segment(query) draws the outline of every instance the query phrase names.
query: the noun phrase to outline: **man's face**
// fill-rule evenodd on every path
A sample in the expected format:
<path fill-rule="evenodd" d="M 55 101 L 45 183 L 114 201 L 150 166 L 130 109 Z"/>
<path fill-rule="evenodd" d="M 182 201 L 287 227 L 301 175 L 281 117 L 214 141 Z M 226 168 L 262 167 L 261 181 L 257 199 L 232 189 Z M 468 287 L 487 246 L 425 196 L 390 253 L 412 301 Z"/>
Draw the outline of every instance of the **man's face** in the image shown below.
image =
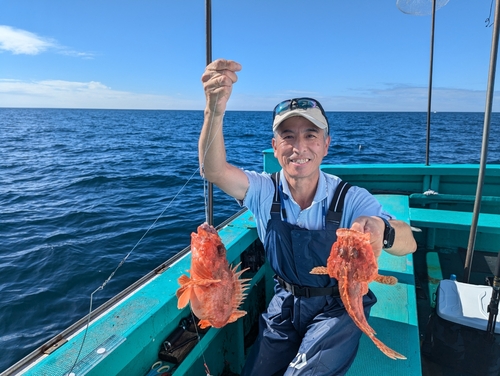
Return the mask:
<path fill-rule="evenodd" d="M 285 173 L 289 178 L 296 179 L 311 177 L 318 173 L 323 157 L 327 155 L 330 142 L 330 136 L 325 137 L 324 131 L 306 119 L 300 116 L 296 116 L 285 120 L 278 127 L 275 137 L 272 141 L 272 145 L 275 157 L 277 158 Z"/>

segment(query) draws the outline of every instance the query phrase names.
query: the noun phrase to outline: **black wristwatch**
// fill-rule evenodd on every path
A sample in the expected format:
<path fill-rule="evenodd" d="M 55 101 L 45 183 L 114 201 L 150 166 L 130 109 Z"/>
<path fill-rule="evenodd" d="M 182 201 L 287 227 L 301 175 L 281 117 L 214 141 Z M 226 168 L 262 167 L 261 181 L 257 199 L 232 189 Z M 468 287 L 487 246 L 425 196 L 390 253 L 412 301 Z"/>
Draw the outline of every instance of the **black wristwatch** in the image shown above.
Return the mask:
<path fill-rule="evenodd" d="M 384 249 L 388 249 L 392 247 L 394 242 L 395 236 L 395 231 L 393 227 L 392 227 L 387 219 L 381 216 L 378 217 L 384 221 L 385 227 L 383 239 L 383 247 Z"/>

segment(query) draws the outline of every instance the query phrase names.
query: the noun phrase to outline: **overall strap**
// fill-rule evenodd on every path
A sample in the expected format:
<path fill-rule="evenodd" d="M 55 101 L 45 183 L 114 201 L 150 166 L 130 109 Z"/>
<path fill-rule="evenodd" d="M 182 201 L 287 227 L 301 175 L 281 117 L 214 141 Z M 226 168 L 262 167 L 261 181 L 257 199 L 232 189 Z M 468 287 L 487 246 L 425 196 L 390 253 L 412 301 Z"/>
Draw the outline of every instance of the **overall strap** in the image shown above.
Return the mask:
<path fill-rule="evenodd" d="M 342 216 L 344 205 L 345 198 L 347 191 L 353 186 L 347 182 L 341 181 L 337 187 L 332 200 L 326 216 L 326 222 L 329 222 L 339 227 Z"/>
<path fill-rule="evenodd" d="M 272 205 L 270 214 L 272 219 L 280 219 L 280 221 L 282 217 L 286 222 L 286 212 L 284 208 L 282 207 L 279 187 L 280 183 L 279 181 L 280 177 L 279 172 L 273 172 L 275 173 L 271 174 L 271 178 L 273 182 L 275 187 L 275 191 Z M 281 211 L 281 215 L 280 217 L 280 213 Z"/>

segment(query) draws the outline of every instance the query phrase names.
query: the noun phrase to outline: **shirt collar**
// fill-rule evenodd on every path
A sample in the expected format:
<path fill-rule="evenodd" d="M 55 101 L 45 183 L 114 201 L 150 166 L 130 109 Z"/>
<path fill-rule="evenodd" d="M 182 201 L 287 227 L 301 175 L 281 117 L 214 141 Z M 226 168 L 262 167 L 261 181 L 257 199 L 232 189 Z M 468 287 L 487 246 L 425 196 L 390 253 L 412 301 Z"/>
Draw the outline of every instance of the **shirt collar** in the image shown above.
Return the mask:
<path fill-rule="evenodd" d="M 320 172 L 318 186 L 311 206 L 316 205 L 314 204 L 320 203 L 327 198 L 328 194 L 327 189 L 327 182 L 325 174 L 321 170 Z M 284 199 L 290 198 L 295 204 L 295 201 L 292 196 L 287 182 L 284 176 L 283 169 L 280 172 L 280 180 L 282 187 L 282 193 L 284 193 Z"/>

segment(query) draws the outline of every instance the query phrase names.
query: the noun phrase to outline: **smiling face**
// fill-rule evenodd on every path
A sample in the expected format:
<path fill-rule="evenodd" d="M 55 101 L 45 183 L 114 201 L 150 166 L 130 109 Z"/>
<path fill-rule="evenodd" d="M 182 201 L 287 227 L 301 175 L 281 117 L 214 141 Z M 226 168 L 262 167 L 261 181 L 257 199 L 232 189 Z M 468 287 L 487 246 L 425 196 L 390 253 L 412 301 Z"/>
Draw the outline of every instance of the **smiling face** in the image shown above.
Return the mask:
<path fill-rule="evenodd" d="M 299 115 L 285 120 L 280 124 L 272 141 L 275 156 L 278 160 L 283 170 L 288 181 L 293 180 L 310 179 L 316 184 L 319 174 L 319 167 L 323 158 L 327 155 L 330 142 L 330 136 L 325 136 L 324 130 L 317 127 L 312 123 Z"/>

